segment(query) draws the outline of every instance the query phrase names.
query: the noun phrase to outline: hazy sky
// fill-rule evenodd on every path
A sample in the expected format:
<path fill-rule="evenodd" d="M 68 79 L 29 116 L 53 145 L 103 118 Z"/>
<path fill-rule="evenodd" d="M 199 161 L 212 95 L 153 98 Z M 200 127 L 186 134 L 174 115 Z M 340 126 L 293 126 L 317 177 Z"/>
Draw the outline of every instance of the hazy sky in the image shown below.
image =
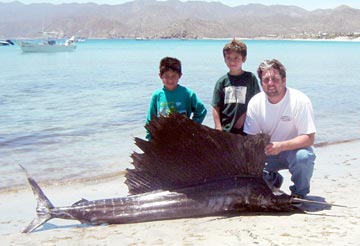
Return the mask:
<path fill-rule="evenodd" d="M 226 5 L 230 6 L 234 6 L 243 5 L 251 3 L 260 3 L 266 5 L 272 5 L 276 4 L 287 5 L 293 5 L 298 6 L 304 8 L 308 10 L 312 10 L 320 8 L 324 9 L 328 8 L 332 8 L 336 7 L 340 5 L 347 5 L 354 8 L 360 9 L 360 0 L 302 0 L 298 1 L 288 0 L 264 0 L 260 1 L 254 0 L 202 0 L 200 1 L 216 2 L 220 2 Z M 131 2 L 133 0 L 17 0 L 24 3 L 31 3 L 46 2 L 55 4 L 64 3 L 69 3 L 74 2 L 81 3 L 92 2 L 100 4 L 119 4 L 127 2 Z M 11 2 L 15 0 L 0 0 L 0 2 Z M 182 0 L 183 2 L 186 0 Z"/>

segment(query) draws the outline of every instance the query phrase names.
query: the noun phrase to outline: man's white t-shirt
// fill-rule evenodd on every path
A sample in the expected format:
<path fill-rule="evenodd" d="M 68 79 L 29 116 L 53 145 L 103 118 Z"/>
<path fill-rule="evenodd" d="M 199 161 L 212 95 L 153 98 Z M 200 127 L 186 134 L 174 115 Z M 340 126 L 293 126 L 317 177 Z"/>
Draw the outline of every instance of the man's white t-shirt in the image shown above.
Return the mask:
<path fill-rule="evenodd" d="M 291 139 L 301 135 L 315 133 L 316 131 L 314 120 L 312 105 L 310 99 L 303 93 L 295 89 L 287 88 L 284 98 L 279 102 L 275 104 L 270 103 L 266 95 L 263 91 L 255 95 L 250 101 L 248 105 L 246 118 L 244 126 L 244 132 L 251 135 L 262 133 L 268 134 L 271 138 L 270 142 L 279 141 L 283 141 Z"/>

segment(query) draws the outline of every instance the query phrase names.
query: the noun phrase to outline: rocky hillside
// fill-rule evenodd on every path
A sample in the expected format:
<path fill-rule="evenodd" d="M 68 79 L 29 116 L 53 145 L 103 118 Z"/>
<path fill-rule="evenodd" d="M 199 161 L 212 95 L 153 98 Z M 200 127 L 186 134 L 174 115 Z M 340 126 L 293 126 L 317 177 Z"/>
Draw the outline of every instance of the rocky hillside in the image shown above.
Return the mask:
<path fill-rule="evenodd" d="M 268 6 L 257 4 L 242 5 L 237 7 L 230 7 L 220 3 L 199 1 L 183 2 L 176 0 L 161 1 L 149 0 L 137 0 L 132 2 L 116 5 L 100 5 L 91 3 L 81 4 L 74 3 L 57 5 L 51 4 L 23 4 L 19 2 L 5 3 L 0 3 L 0 38 L 38 37 L 40 31 L 58 31 L 64 36 L 70 36 L 74 35 L 89 38 L 222 38 L 241 37 L 245 38 L 266 37 L 304 38 L 327 37 L 343 35 L 360 35 L 360 10 L 344 6 L 340 6 L 334 9 L 329 9 L 310 11 L 294 6 L 288 6 L 276 5 Z"/>

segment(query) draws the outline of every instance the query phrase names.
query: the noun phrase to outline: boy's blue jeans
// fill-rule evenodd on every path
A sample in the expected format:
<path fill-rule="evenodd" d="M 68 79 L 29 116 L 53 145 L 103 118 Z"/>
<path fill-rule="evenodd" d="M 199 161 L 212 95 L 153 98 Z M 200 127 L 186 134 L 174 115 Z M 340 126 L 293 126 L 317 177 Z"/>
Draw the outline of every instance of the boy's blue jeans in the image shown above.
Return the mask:
<path fill-rule="evenodd" d="M 279 170 L 288 169 L 291 175 L 291 180 L 295 185 L 289 186 L 290 190 L 293 195 L 299 195 L 303 197 L 307 195 L 310 191 L 310 180 L 312 176 L 314 167 L 314 161 L 316 157 L 314 153 L 312 148 L 305 148 L 301 149 L 281 152 L 280 154 L 273 156 L 267 156 L 266 161 L 264 175 L 264 179 L 270 184 L 276 187 L 281 185 L 283 177 L 278 173 Z"/>

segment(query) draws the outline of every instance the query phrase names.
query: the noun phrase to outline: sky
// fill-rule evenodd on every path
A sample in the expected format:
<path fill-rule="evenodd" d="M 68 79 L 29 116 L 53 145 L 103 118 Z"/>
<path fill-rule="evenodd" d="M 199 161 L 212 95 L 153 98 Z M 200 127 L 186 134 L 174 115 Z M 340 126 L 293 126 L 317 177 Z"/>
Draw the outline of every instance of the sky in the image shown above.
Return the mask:
<path fill-rule="evenodd" d="M 244 5 L 252 3 L 260 3 L 266 5 L 273 5 L 277 4 L 284 5 L 289 5 L 298 6 L 308 10 L 321 9 L 334 8 L 340 5 L 347 5 L 354 8 L 360 9 L 360 0 L 302 0 L 298 1 L 288 0 L 260 0 L 262 1 L 254 0 L 201 0 L 199 1 L 216 2 L 220 2 L 226 5 L 231 6 L 235 6 Z M 126 2 L 130 2 L 133 0 L 16 0 L 25 4 L 34 3 L 44 2 L 56 4 L 65 3 L 70 3 L 74 2 L 81 3 L 91 2 L 99 4 L 112 4 L 112 5 L 125 3 Z M 11 2 L 15 0 L 0 0 L 0 2 Z M 187 1 L 192 1 L 190 0 L 180 0 L 184 2 Z"/>

